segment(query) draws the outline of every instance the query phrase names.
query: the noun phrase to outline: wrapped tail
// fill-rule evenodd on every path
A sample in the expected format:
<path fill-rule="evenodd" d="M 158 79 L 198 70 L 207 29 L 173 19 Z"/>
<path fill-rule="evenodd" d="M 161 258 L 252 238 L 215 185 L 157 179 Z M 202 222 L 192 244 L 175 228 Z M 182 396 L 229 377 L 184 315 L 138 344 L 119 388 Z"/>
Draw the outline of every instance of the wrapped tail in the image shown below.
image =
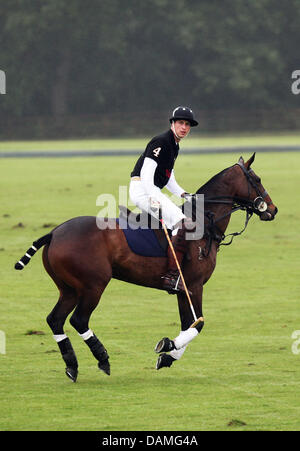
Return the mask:
<path fill-rule="evenodd" d="M 52 233 L 45 235 L 32 243 L 34 244 L 27 250 L 27 251 L 24 255 L 15 265 L 15 269 L 17 270 L 21 270 L 28 264 L 30 260 L 33 256 L 40 248 L 46 244 L 47 244 L 51 243 Z"/>

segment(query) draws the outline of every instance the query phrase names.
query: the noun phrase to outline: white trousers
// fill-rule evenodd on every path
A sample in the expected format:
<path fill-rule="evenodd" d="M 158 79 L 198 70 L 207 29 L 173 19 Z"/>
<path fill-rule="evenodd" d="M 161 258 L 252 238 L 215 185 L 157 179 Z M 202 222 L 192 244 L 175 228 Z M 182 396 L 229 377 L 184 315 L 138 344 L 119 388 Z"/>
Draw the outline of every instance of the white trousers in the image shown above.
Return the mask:
<path fill-rule="evenodd" d="M 172 202 L 168 197 L 164 195 L 158 187 L 156 187 L 151 194 L 151 198 L 159 202 L 161 207 L 162 217 L 168 229 L 173 229 L 177 225 L 178 228 L 178 222 L 185 218 L 186 218 L 181 209 Z M 150 208 L 150 196 L 145 191 L 140 180 L 131 180 L 129 188 L 129 193 L 131 201 L 139 208 L 143 211 L 145 211 L 153 216 L 156 216 Z"/>

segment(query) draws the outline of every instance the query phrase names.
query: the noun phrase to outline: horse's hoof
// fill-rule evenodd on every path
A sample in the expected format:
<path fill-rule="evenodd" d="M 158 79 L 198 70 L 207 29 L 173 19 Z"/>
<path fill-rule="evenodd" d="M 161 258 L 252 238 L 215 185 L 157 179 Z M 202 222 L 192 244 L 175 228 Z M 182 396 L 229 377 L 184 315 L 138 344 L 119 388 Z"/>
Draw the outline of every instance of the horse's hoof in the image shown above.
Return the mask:
<path fill-rule="evenodd" d="M 169 352 L 175 349 L 175 346 L 174 341 L 166 337 L 163 338 L 163 339 L 158 342 L 154 350 L 157 353 L 165 352 Z"/>
<path fill-rule="evenodd" d="M 98 368 L 105 373 L 105 374 L 110 375 L 110 366 L 109 361 L 108 359 L 104 360 L 106 361 L 98 362 Z"/>
<path fill-rule="evenodd" d="M 176 359 L 175 359 L 171 356 L 167 354 L 163 353 L 158 358 L 156 365 L 156 370 L 158 370 L 164 367 L 170 367 L 172 364 Z"/>
<path fill-rule="evenodd" d="M 66 374 L 72 381 L 73 382 L 75 383 L 77 379 L 78 374 L 78 370 L 74 368 L 67 367 L 65 373 L 66 371 Z"/>

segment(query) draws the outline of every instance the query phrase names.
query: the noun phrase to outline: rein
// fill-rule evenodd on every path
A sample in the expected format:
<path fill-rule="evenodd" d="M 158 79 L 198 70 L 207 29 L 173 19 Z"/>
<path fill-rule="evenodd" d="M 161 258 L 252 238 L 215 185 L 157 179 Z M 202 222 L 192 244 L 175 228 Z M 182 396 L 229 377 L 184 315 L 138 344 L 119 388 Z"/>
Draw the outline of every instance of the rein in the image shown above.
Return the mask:
<path fill-rule="evenodd" d="M 245 231 L 252 216 L 254 212 L 254 208 L 251 201 L 235 197 L 227 196 L 219 196 L 212 198 L 206 198 L 204 203 L 232 204 L 231 210 L 227 213 L 216 219 L 215 218 L 215 213 L 210 211 L 206 211 L 205 215 L 208 219 L 209 223 L 207 227 L 207 230 L 204 236 L 206 235 L 208 239 L 208 243 L 204 250 L 202 250 L 202 254 L 205 258 L 209 255 L 211 248 L 213 240 L 217 242 L 218 246 L 224 245 L 227 246 L 232 244 L 234 237 L 241 235 Z M 217 224 L 219 222 L 236 211 L 246 211 L 246 215 L 245 222 L 243 229 L 239 232 L 234 232 L 226 235 L 222 233 Z M 227 243 L 223 242 L 227 237 L 231 237 Z"/>

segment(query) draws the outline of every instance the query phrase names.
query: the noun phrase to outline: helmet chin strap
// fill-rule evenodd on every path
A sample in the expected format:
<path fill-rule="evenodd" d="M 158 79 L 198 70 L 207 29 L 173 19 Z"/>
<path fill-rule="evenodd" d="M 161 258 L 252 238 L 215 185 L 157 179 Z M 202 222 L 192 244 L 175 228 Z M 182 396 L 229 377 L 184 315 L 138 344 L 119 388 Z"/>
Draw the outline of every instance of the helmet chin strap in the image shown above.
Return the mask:
<path fill-rule="evenodd" d="M 172 121 L 171 128 L 171 129 L 173 132 L 176 138 L 180 141 L 181 138 L 178 136 L 175 130 L 175 121 Z"/>
<path fill-rule="evenodd" d="M 171 129 L 173 132 L 176 138 L 180 141 L 182 138 L 180 138 L 177 134 L 175 130 L 175 121 L 173 120 L 171 125 Z M 190 131 L 190 129 L 187 134 L 186 133 L 185 137 L 188 136 L 188 135 Z"/>

